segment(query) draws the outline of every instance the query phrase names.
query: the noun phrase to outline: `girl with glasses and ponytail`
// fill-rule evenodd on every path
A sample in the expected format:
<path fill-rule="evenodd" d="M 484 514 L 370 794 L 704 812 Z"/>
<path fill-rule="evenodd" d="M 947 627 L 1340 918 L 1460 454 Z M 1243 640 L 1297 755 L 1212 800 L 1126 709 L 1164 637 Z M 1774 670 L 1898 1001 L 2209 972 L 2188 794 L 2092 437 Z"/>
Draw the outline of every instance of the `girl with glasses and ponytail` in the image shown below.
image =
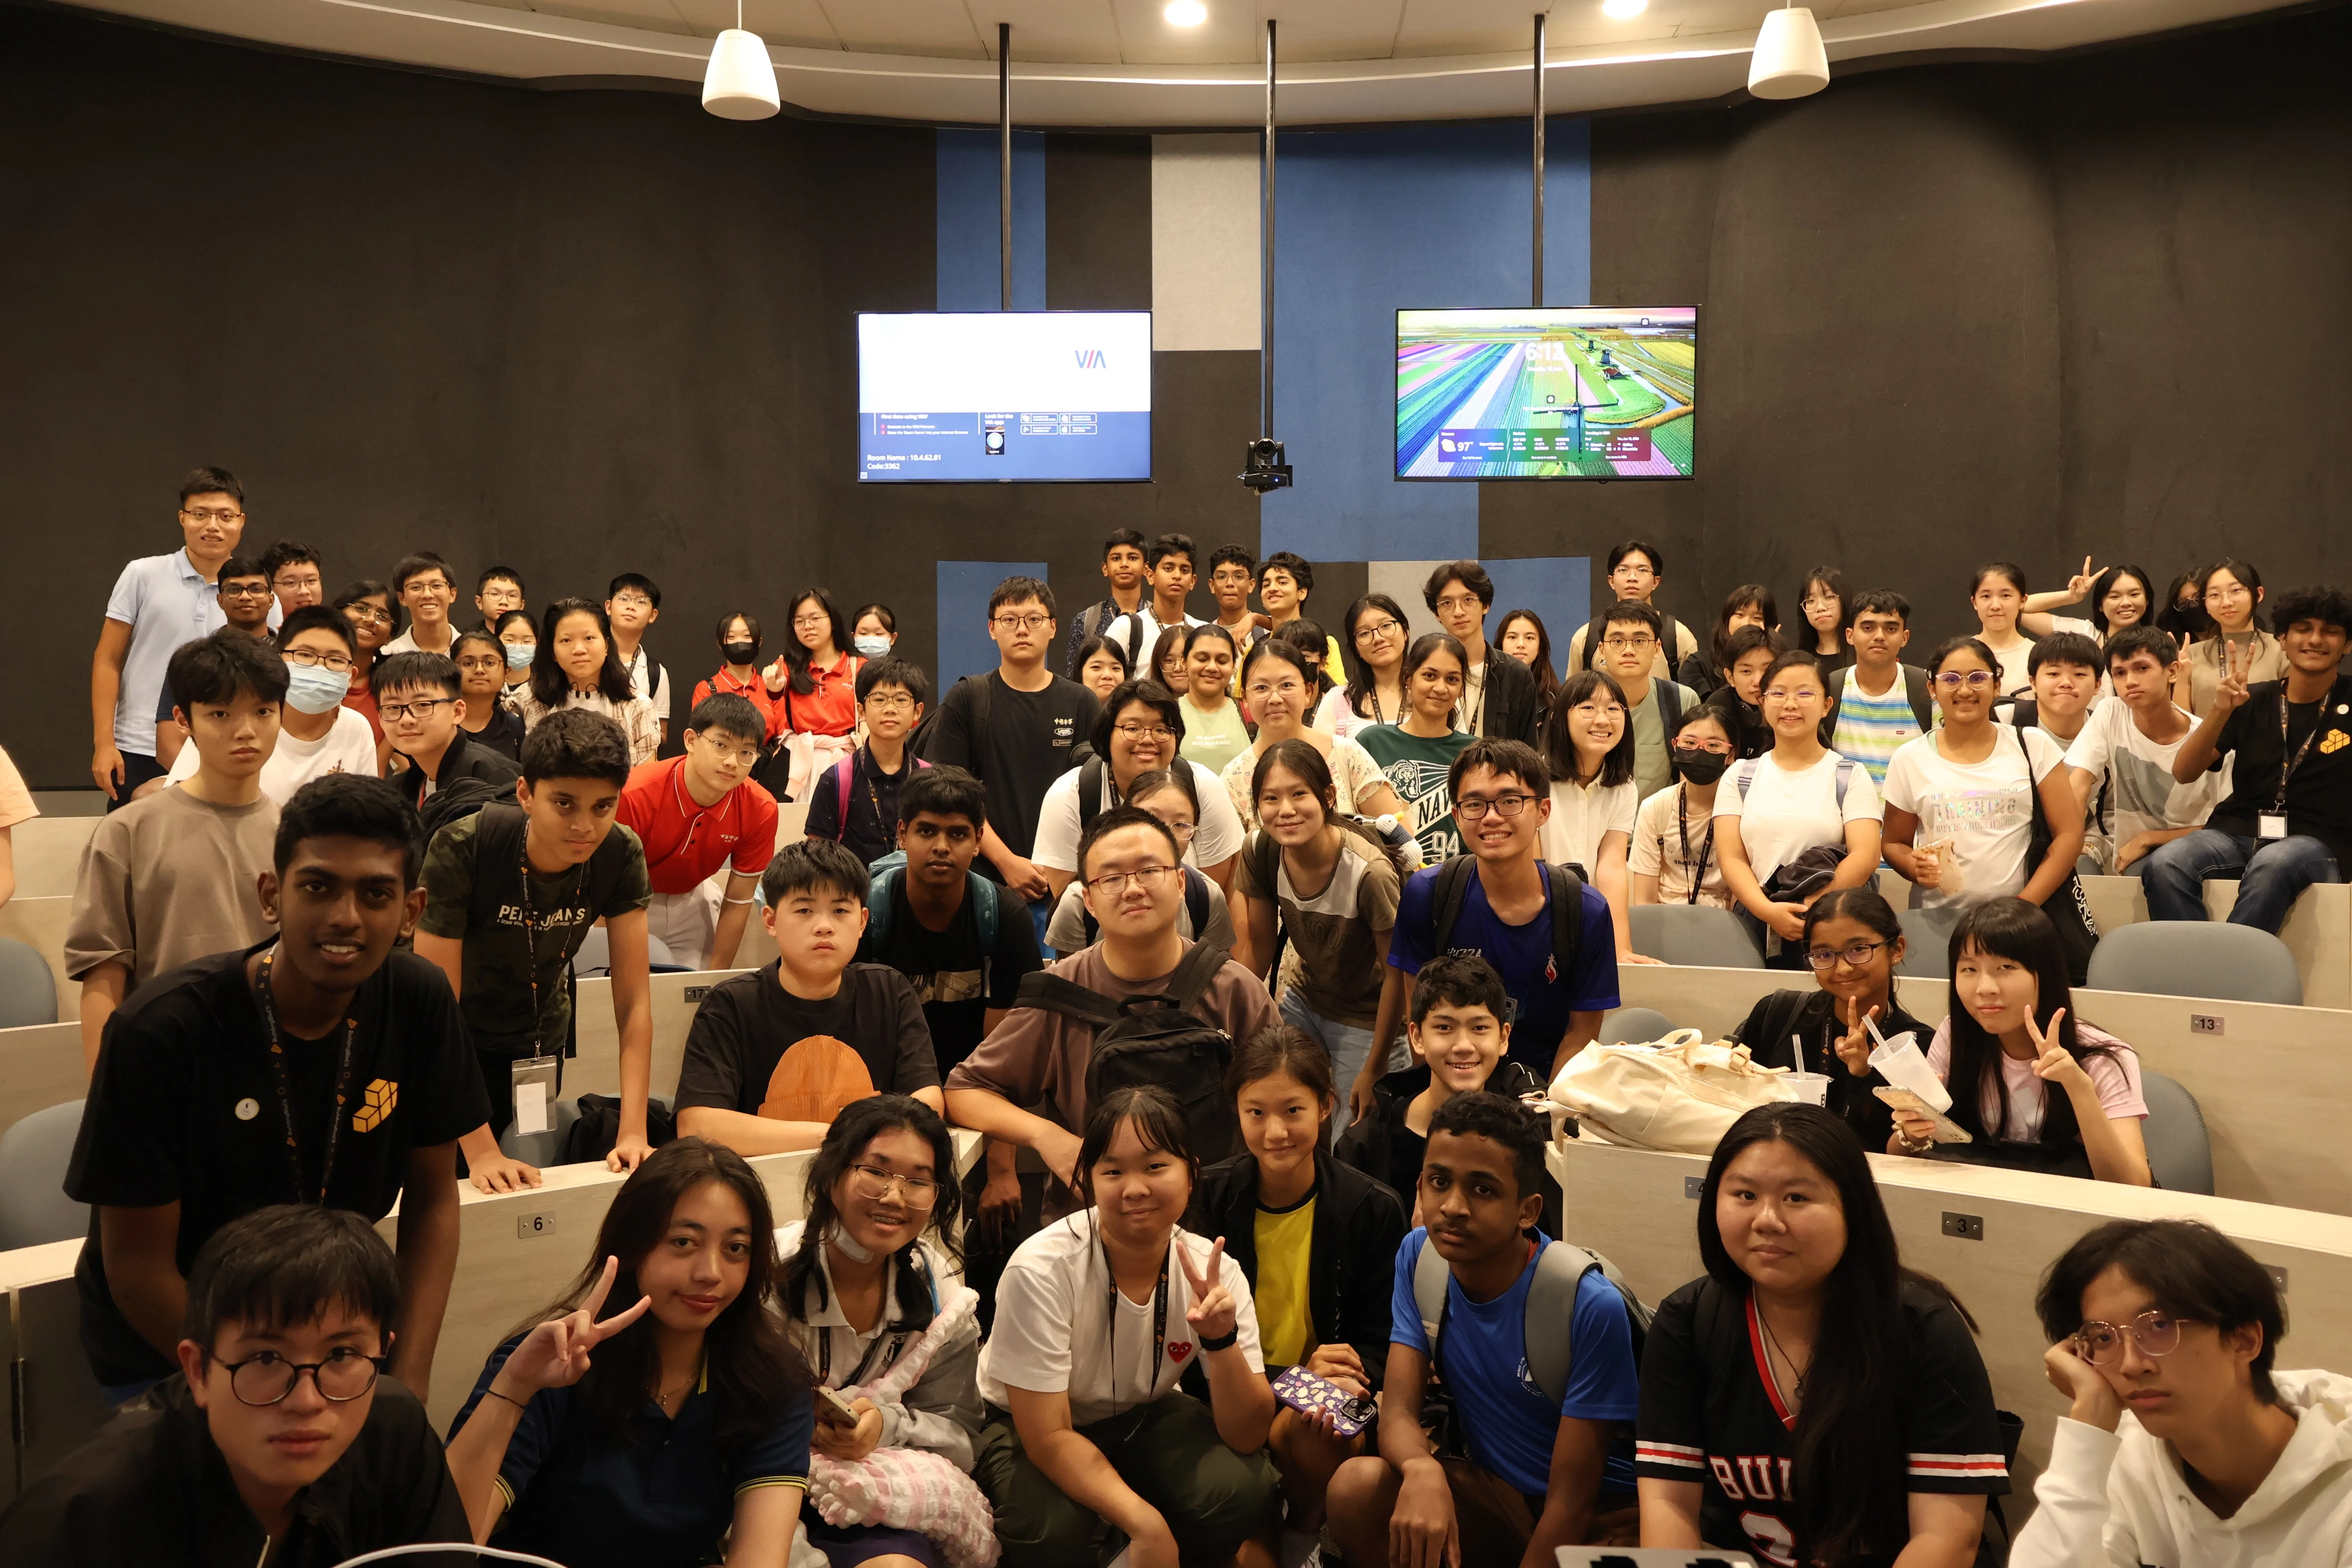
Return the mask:
<path fill-rule="evenodd" d="M 833 1121 L 811 1164 L 804 1189 L 807 1217 L 775 1233 L 783 1271 L 780 1293 L 792 1330 L 819 1388 L 839 1392 L 846 1409 L 818 1394 L 814 1453 L 844 1466 L 861 1466 L 878 1450 L 903 1449 L 930 1458 L 889 1462 L 916 1478 L 925 1496 L 942 1504 L 940 1534 L 969 1540 L 990 1535 L 986 1506 L 968 1479 L 982 1414 L 975 1378 L 980 1340 L 977 1294 L 960 1281 L 961 1191 L 950 1133 L 938 1113 L 910 1096 L 878 1094 L 854 1102 Z M 808 1539 L 837 1568 L 939 1568 L 940 1543 L 902 1518 L 873 1518 L 838 1525 L 826 1522 L 816 1505 L 843 1493 L 826 1466 L 815 1465 L 812 1476 L 813 1506 L 803 1517 Z"/>
<path fill-rule="evenodd" d="M 1820 1107 L 1783 1102 L 1753 1109 L 1731 1125 L 1712 1155 L 1696 1207 L 1699 1251 L 1706 1272 L 1660 1303 L 1644 1347 L 1635 1458 L 1643 1548 L 1735 1548 L 1780 1568 L 1969 1568 L 1979 1561 L 1989 1498 L 2010 1489 L 2000 1419 L 1969 1314 L 1940 1283 L 1905 1267 L 1863 1147 L 1844 1122 Z"/>

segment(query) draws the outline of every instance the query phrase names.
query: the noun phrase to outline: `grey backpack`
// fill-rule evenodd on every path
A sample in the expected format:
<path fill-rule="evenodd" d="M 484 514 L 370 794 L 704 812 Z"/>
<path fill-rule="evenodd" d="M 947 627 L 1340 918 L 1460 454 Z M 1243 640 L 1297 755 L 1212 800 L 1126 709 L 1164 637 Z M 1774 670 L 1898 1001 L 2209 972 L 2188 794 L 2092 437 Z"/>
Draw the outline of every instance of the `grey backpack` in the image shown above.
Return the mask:
<path fill-rule="evenodd" d="M 1597 1269 L 1622 1298 L 1628 1318 L 1635 1363 L 1639 1365 L 1652 1316 L 1612 1264 L 1598 1254 L 1563 1241 L 1551 1240 L 1542 1248 L 1526 1300 L 1524 1321 L 1526 1363 L 1528 1373 L 1555 1410 L 1565 1400 L 1573 1363 L 1571 1341 L 1574 1300 L 1585 1273 Z M 1431 1363 L 1434 1368 L 1449 1301 L 1450 1268 L 1435 1247 L 1424 1240 L 1415 1268 L 1413 1285 L 1417 1310 L 1431 1347 Z"/>

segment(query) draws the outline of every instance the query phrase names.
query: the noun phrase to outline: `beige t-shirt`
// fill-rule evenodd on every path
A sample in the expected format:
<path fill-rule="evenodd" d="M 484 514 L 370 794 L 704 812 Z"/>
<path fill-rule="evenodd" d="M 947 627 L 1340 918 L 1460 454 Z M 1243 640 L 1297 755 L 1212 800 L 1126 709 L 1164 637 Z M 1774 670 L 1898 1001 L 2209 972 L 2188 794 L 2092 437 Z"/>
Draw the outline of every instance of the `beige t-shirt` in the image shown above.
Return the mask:
<path fill-rule="evenodd" d="M 1340 853 L 1328 883 L 1315 897 L 1301 899 L 1277 853 L 1274 860 L 1276 889 L 1259 887 L 1256 868 L 1260 835 L 1254 832 L 1235 865 L 1235 891 L 1278 904 L 1280 922 L 1289 936 L 1281 978 L 1285 984 L 1297 986 L 1301 1000 L 1320 1017 L 1367 1029 L 1374 1025 L 1383 976 L 1387 942 L 1374 938 L 1393 929 L 1402 881 L 1388 854 L 1351 830 L 1340 833 Z"/>
<path fill-rule="evenodd" d="M 17 769 L 5 751 L 0 749 L 0 828 L 9 828 L 40 815 Z"/>
<path fill-rule="evenodd" d="M 247 806 L 215 806 L 175 786 L 124 806 L 100 820 L 82 855 L 63 950 L 68 978 L 79 980 L 110 959 L 126 961 L 131 966 L 131 988 L 199 957 L 253 945 L 275 929 L 261 914 L 257 873 L 271 867 L 280 806 L 266 795 Z"/>
<path fill-rule="evenodd" d="M 1096 1028 L 1090 1024 L 1038 1007 L 1017 1007 L 949 1075 L 944 1087 L 950 1092 L 971 1088 L 988 1090 L 1076 1134 L 1084 1131 L 1089 1109 L 1085 1080 Z M 1239 963 L 1229 959 L 1209 984 L 1196 1016 L 1221 1027 L 1238 1043 L 1276 1020 L 1273 1000 L 1264 984 Z M 1046 971 L 1112 999 L 1166 994 L 1174 973 L 1138 981 L 1121 980 L 1110 972 L 1100 943 L 1049 965 Z M 1044 1216 L 1048 1222 L 1082 1206 L 1067 1189 L 1049 1178 Z"/>
<path fill-rule="evenodd" d="M 1692 631 L 1679 620 L 1667 617 L 1667 637 L 1654 655 L 1652 674 L 1662 680 L 1676 680 L 1680 661 L 1696 652 L 1699 645 Z M 1586 668 L 1586 646 L 1591 632 L 1591 624 L 1578 626 L 1569 641 L 1567 653 L 1567 670 L 1571 674 Z"/>
<path fill-rule="evenodd" d="M 1676 785 L 1654 793 L 1641 802 L 1629 847 L 1629 872 L 1659 878 L 1658 903 L 1693 902 L 1727 910 L 1735 908 L 1735 900 L 1723 882 L 1720 859 L 1711 837 L 1711 805 L 1676 812 L 1682 786 Z M 1696 900 L 1690 899 L 1693 866 L 1702 868 Z"/>
<path fill-rule="evenodd" d="M 1343 737 L 1334 737 L 1325 758 L 1332 774 L 1337 810 L 1347 815 L 1360 815 L 1359 798 L 1389 783 L 1377 762 L 1355 741 Z M 1259 754 L 1247 747 L 1227 763 L 1221 775 L 1228 796 L 1245 828 L 1255 827 L 1255 803 L 1250 795 Z"/>

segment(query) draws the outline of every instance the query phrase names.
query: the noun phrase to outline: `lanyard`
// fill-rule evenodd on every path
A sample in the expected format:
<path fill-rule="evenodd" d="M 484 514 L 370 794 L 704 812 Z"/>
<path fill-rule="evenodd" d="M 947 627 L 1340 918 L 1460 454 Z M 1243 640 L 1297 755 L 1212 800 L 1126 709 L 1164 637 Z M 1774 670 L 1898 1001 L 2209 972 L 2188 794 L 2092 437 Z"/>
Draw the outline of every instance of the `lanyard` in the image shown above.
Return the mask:
<path fill-rule="evenodd" d="M 891 837 L 892 824 L 885 817 L 873 780 L 873 775 L 877 769 L 870 749 L 870 743 L 863 749 L 866 766 L 859 774 L 863 783 L 879 830 L 886 841 Z M 845 832 L 847 826 L 845 820 L 841 826 Z M 853 773 L 858 771 L 853 762 Z M 902 770 L 907 765 L 902 757 Z"/>
<path fill-rule="evenodd" d="M 285 1133 L 287 1154 L 297 1203 L 307 1201 L 291 1098 L 291 1087 L 276 1013 L 270 977 L 275 951 L 262 955 L 257 969 L 257 998 L 267 1035 L 268 1057 Z M 352 1070 L 356 1017 L 346 1016 L 344 1025 L 320 1185 L 318 1203 L 324 1205 L 335 1161 Z"/>
<path fill-rule="evenodd" d="M 1683 861 L 1689 869 L 1690 884 L 1686 896 L 1686 904 L 1696 904 L 1712 848 L 1715 833 L 1712 815 L 1708 821 L 1696 862 L 1693 865 L 1687 829 L 1687 801 L 1686 785 L 1677 785 L 1677 823 Z"/>
<path fill-rule="evenodd" d="M 546 1054 L 541 1031 L 540 984 L 537 970 L 537 940 L 540 930 L 532 900 L 532 880 L 528 853 L 528 835 L 526 831 L 519 855 L 520 888 L 520 916 L 526 938 L 526 969 L 531 997 L 533 1049 L 531 1055 L 535 1058 Z"/>
<path fill-rule="evenodd" d="M 1169 1272 L 1167 1257 L 1163 1253 L 1155 1293 L 1153 1324 L 1154 1350 L 1149 1380 L 1143 1392 L 1143 1402 L 1149 1402 L 1165 1355 L 1165 1332 L 1169 1291 Z M 1115 1268 L 1105 1243 L 1103 1255 L 1106 1268 L 1109 1341 L 1108 1361 L 1111 1373 L 1112 1406 L 1117 1406 L 1117 1363 L 1116 1337 L 1118 1290 Z M 1171 1249 L 1178 1242 L 1172 1233 L 1169 1244 Z"/>
<path fill-rule="evenodd" d="M 2281 813 L 2285 812 L 2288 783 L 2294 772 L 2301 765 L 2325 725 L 2327 701 L 2335 696 L 2336 689 L 2332 687 L 2319 700 L 2312 726 L 2304 742 L 2292 759 L 2284 762 L 2273 809 Z M 2287 700 L 2284 681 L 2280 690 L 2279 725 L 2283 760 L 2286 757 L 2289 721 Z"/>

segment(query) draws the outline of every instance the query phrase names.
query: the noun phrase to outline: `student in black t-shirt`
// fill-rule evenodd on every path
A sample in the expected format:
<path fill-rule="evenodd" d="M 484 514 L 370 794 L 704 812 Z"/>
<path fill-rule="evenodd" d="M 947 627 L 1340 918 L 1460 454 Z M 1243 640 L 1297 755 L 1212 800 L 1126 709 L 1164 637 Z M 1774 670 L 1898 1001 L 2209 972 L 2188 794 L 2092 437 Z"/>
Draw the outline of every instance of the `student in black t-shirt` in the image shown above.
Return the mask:
<path fill-rule="evenodd" d="M 688 1036 L 676 1100 L 678 1133 L 717 1142 L 747 1155 L 815 1148 L 843 1107 L 876 1092 L 908 1093 L 938 1111 L 943 1108 L 940 1078 L 922 1009 L 908 980 L 892 967 L 851 962 L 868 920 L 866 868 L 853 852 L 828 839 L 805 839 L 780 849 L 762 878 L 763 922 L 778 951 L 777 961 L 714 986 L 700 1005 Z"/>
<path fill-rule="evenodd" d="M 384 780 L 335 773 L 299 789 L 280 812 L 272 870 L 258 876 L 259 900 L 279 933 L 251 949 L 205 957 L 143 986 L 110 1019 L 65 1184 L 69 1195 L 92 1206 L 90 1233 L 77 1267 L 83 1342 L 98 1380 L 118 1402 L 172 1373 L 188 1300 L 187 1274 L 205 1242 L 234 1218 L 274 1203 L 320 1203 L 380 1220 L 400 1198 L 399 1265 L 408 1304 L 393 1362 L 409 1387 L 425 1392 L 457 1247 L 455 1141 L 483 1126 L 488 1110 L 455 999 L 438 969 L 394 944 L 422 906 L 417 821 Z"/>
<path fill-rule="evenodd" d="M 2232 791 L 2201 829 L 2164 845 L 2149 856 L 2144 878 L 2151 919 L 2205 920 L 2202 884 L 2207 879 L 2237 877 L 2241 885 L 2229 921 L 2275 933 L 2305 887 L 2343 881 L 2352 863 L 2352 685 L 2339 673 L 2352 626 L 2352 595 L 2323 585 L 2283 593 L 2271 605 L 2289 669 L 2284 680 L 2247 684 L 2251 650 L 2231 643 L 2211 707 L 2175 754 L 2174 778 L 2188 784 L 2232 756 Z"/>
<path fill-rule="evenodd" d="M 463 777 L 479 779 L 504 792 L 520 777 L 520 764 L 487 742 L 474 739 L 463 725 L 469 712 L 458 667 L 449 656 L 418 651 L 394 655 L 378 661 L 372 685 L 392 751 L 406 764 L 392 780 L 413 806 Z"/>
<path fill-rule="evenodd" d="M 196 1254 L 173 1348 L 180 1373 L 27 1488 L 0 1520 L 0 1562 L 52 1568 L 201 1568 L 266 1562 L 273 1568 L 325 1568 L 383 1548 L 471 1539 L 462 1501 L 418 1393 L 383 1373 L 401 1349 L 392 1325 L 403 1319 L 401 1267 L 363 1216 L 305 1203 L 268 1206 L 228 1223 Z M 418 1553 L 401 1560 L 424 1568 L 451 1568 L 475 1561 L 470 1553 Z"/>
<path fill-rule="evenodd" d="M 960 679 L 945 695 L 923 754 L 930 763 L 959 766 L 981 779 L 988 789 L 990 823 L 983 830 L 982 851 L 1003 881 L 1032 903 L 1034 919 L 1043 920 L 1049 888 L 1044 874 L 1030 858 L 1045 788 L 1071 765 L 1071 751 L 1094 727 L 1098 703 L 1089 689 L 1052 672 L 1045 661 L 1055 641 L 1055 610 L 1053 590 L 1037 578 L 1013 576 L 998 584 L 989 599 L 989 633 L 1000 650 L 1000 668 L 988 675 Z"/>
<path fill-rule="evenodd" d="M 1956 1568 L 1979 1561 L 1988 1497 L 2009 1490 L 2004 1448 L 1991 1390 L 1966 1312 L 1938 1282 L 1906 1268 L 1859 1140 L 1825 1109 L 1781 1102 L 1748 1110 L 1723 1136 L 1710 1162 L 1698 1203 L 1698 1243 L 1707 1272 L 1660 1304 L 1643 1350 L 1636 1460 L 1643 1547 L 1738 1549 L 1772 1563 L 1884 1568 L 1897 1562 Z"/>
<path fill-rule="evenodd" d="M 842 842 L 869 866 L 887 854 L 896 843 L 898 792 L 915 769 L 929 765 L 909 756 L 905 742 L 922 716 L 929 688 L 923 671 L 907 660 L 886 657 L 867 661 L 857 672 L 854 683 L 866 741 L 849 754 L 816 774 L 810 783 L 805 836 Z"/>

